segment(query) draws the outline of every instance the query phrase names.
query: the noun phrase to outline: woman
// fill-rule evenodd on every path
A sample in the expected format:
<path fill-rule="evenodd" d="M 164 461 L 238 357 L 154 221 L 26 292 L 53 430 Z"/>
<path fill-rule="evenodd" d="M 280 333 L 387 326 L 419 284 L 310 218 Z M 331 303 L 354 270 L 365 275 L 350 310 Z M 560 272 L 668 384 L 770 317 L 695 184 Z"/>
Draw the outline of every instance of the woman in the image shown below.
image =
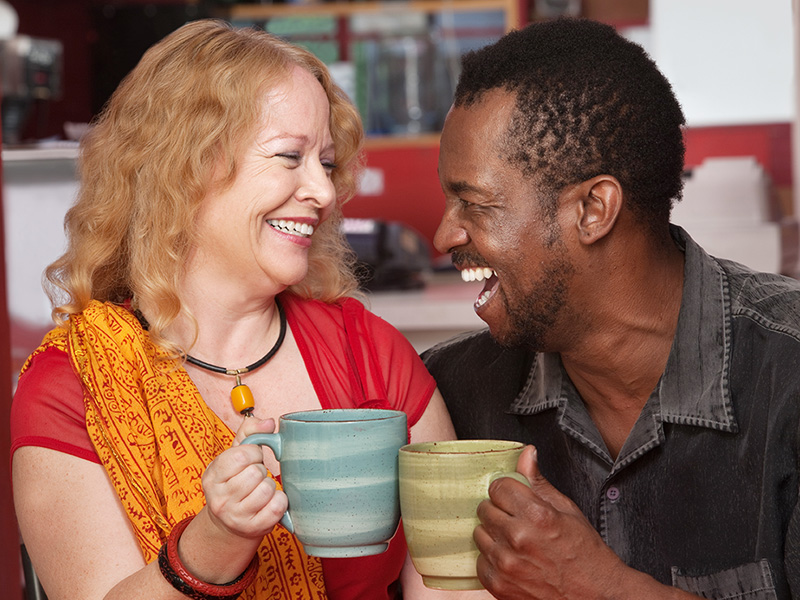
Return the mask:
<path fill-rule="evenodd" d="M 393 407 L 407 412 L 413 440 L 453 437 L 452 427 L 434 383 L 402 336 L 352 298 L 357 289 L 338 228 L 340 205 L 352 194 L 362 131 L 356 111 L 312 54 L 254 30 L 237 30 L 217 21 L 200 21 L 185 25 L 152 48 L 117 90 L 83 144 L 80 163 L 82 185 L 77 202 L 67 215 L 68 250 L 46 272 L 57 325 L 24 366 L 12 410 L 14 500 L 22 535 L 49 599 L 226 597 L 314 599 L 329 597 L 386 599 L 407 555 L 400 535 L 386 554 L 368 559 L 337 560 L 332 568 L 305 554 L 293 536 L 276 525 L 288 503 L 275 480 L 280 466 L 257 446 L 237 444 L 248 434 L 273 431 L 276 417 L 290 411 L 351 406 Z M 428 595 L 407 560 L 402 579 L 409 599 Z M 237 382 L 253 391 L 253 407 L 246 396 L 231 392 Z"/>

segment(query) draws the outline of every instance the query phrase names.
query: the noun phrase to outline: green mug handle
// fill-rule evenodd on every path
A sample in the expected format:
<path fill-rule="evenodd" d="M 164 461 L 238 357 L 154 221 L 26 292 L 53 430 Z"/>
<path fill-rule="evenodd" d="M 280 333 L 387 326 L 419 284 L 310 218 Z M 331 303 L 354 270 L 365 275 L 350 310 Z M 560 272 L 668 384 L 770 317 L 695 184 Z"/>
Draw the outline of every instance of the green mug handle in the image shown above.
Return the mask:
<path fill-rule="evenodd" d="M 487 487 L 496 480 L 504 477 L 508 477 L 516 480 L 522 483 L 528 487 L 531 487 L 531 485 L 527 478 L 523 475 L 517 472 L 497 472 L 491 474 L 489 480 Z"/>
<path fill-rule="evenodd" d="M 246 437 L 241 444 L 253 444 L 261 446 L 267 446 L 271 449 L 275 456 L 276 460 L 281 461 L 283 447 L 281 433 L 257 433 Z M 280 522 L 290 533 L 294 534 L 294 526 L 287 507 L 287 510 L 281 518 Z"/>

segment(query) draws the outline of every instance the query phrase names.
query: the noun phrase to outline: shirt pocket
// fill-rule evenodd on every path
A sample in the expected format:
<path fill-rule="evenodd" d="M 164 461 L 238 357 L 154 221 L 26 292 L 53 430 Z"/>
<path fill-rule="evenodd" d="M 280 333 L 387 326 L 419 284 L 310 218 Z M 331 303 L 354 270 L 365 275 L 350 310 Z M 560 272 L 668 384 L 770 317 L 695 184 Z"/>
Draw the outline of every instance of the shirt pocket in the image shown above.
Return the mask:
<path fill-rule="evenodd" d="M 768 560 L 764 559 L 757 562 L 747 564 L 711 574 L 698 576 L 690 576 L 685 574 L 678 567 L 672 567 L 672 586 L 705 598 L 720 600 L 778 600 L 772 573 Z"/>

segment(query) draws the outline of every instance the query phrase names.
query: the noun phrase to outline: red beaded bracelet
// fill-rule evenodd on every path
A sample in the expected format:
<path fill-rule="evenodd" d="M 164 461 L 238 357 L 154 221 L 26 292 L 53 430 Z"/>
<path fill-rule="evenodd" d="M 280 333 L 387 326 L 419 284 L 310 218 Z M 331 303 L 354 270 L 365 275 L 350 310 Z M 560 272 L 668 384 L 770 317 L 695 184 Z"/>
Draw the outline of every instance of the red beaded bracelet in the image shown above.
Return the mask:
<path fill-rule="evenodd" d="M 165 579 L 178 591 L 190 598 L 197 600 L 236 600 L 241 594 L 257 577 L 259 562 L 257 553 L 246 570 L 234 580 L 226 584 L 219 585 L 207 583 L 197 579 L 189 573 L 181 561 L 177 549 L 178 540 L 194 516 L 190 516 L 176 524 L 159 552 L 158 559 L 160 570 Z"/>

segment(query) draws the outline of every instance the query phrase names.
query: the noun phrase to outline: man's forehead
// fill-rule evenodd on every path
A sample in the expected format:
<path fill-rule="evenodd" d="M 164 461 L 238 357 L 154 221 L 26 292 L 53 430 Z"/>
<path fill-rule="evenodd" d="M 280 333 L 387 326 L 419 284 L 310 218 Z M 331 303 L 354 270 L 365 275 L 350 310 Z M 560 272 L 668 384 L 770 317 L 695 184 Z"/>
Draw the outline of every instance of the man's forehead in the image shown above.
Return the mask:
<path fill-rule="evenodd" d="M 507 122 L 512 114 L 516 104 L 517 93 L 509 92 L 501 88 L 496 88 L 486 91 L 469 103 L 463 103 L 453 107 L 450 111 L 474 115 L 481 115 L 481 122 L 490 126 L 500 121 Z"/>
<path fill-rule="evenodd" d="M 446 118 L 442 133 L 441 145 L 442 149 L 453 146 L 460 152 L 464 152 L 470 149 L 479 150 L 484 153 L 497 146 L 506 136 L 515 105 L 515 96 L 502 90 L 492 90 L 485 93 L 475 102 L 452 107 Z"/>

